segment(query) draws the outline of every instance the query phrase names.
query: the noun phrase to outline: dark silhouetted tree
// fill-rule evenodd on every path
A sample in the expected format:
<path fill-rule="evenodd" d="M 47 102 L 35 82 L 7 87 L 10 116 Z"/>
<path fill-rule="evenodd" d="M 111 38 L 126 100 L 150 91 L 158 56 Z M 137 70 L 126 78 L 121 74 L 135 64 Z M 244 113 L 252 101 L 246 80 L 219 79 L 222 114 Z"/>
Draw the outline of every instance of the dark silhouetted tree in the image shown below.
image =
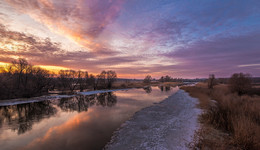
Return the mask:
<path fill-rule="evenodd" d="M 87 71 L 83 72 L 84 71 L 78 71 L 77 74 L 78 78 L 77 76 L 78 84 L 80 91 L 81 92 L 85 89 L 86 89 L 88 84 L 87 83 L 89 77 L 88 76 L 88 72 Z"/>
<path fill-rule="evenodd" d="M 75 88 L 78 84 L 79 80 L 78 79 L 78 73 L 76 71 L 72 70 L 60 70 L 59 72 L 59 76 L 58 78 L 63 88 L 63 90 L 67 90 L 68 89 L 72 92 L 73 92 Z"/>
<path fill-rule="evenodd" d="M 232 92 L 235 92 L 239 94 L 237 95 L 242 95 L 247 93 L 252 87 L 251 82 L 251 76 L 250 74 L 236 73 L 234 74 L 233 74 L 229 80 L 229 87 Z"/>
<path fill-rule="evenodd" d="M 105 89 L 106 87 L 106 73 L 107 75 L 106 71 L 102 71 L 98 76 L 97 74 L 97 87 L 101 89 Z"/>
<path fill-rule="evenodd" d="M 167 75 L 166 75 L 164 79 L 164 82 L 171 82 L 172 78 L 173 77 L 171 77 Z"/>
<path fill-rule="evenodd" d="M 151 75 L 147 75 L 143 81 L 143 82 L 147 84 L 151 83 L 152 78 Z"/>
<path fill-rule="evenodd" d="M 95 76 L 91 74 L 90 74 L 86 81 L 86 84 L 93 88 L 95 91 L 97 89 L 96 80 Z"/>
<path fill-rule="evenodd" d="M 173 80 L 173 78 L 171 76 L 167 75 L 165 77 L 163 76 L 158 80 L 161 82 L 172 82 Z"/>
<path fill-rule="evenodd" d="M 0 80 L 1 89 L 0 87 L 1 91 L 0 99 L 5 99 L 21 97 L 27 97 L 36 96 L 40 95 L 44 93 L 47 93 L 50 85 L 50 76 L 49 71 L 46 70 L 38 67 L 36 67 L 30 64 L 24 59 L 19 59 L 14 61 L 9 65 L 2 69 L 0 74 L 1 82 Z"/>
<path fill-rule="evenodd" d="M 162 76 L 159 80 L 159 82 L 164 82 L 164 76 Z"/>
<path fill-rule="evenodd" d="M 116 81 L 117 77 L 117 75 L 115 71 L 109 70 L 109 72 L 108 70 L 106 74 L 107 76 L 107 88 L 110 88 L 108 89 L 112 88 L 112 84 Z"/>
<path fill-rule="evenodd" d="M 117 77 L 117 75 L 115 71 L 110 70 L 108 71 L 103 71 L 98 75 L 97 76 L 96 83 L 96 87 L 100 89 L 111 88 L 113 83 L 116 81 Z"/>
<path fill-rule="evenodd" d="M 210 74 L 209 76 L 208 83 L 208 87 L 209 89 L 213 89 L 214 85 L 216 85 L 215 76 L 214 74 Z"/>

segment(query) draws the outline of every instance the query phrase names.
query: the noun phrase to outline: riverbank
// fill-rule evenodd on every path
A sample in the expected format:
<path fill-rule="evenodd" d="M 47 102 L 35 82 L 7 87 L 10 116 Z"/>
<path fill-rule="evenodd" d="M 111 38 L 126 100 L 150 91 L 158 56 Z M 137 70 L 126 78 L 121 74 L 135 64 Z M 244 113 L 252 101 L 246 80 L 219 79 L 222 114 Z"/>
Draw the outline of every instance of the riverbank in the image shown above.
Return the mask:
<path fill-rule="evenodd" d="M 112 90 L 102 90 L 90 91 L 82 92 L 78 92 L 72 95 L 49 95 L 37 97 L 27 98 L 22 98 L 6 100 L 0 100 L 0 106 L 5 106 L 21 104 L 36 102 L 38 102 L 48 100 L 55 100 L 63 98 L 68 98 L 73 97 L 79 95 L 89 95 L 103 93 L 118 91 L 127 90 L 129 89 L 114 89 Z"/>
<path fill-rule="evenodd" d="M 134 82 L 136 83 L 129 82 L 129 83 L 125 85 L 124 83 L 122 86 L 122 83 L 118 83 L 113 86 L 113 89 L 106 89 L 90 91 L 78 92 L 67 92 L 67 94 L 65 94 L 60 91 L 50 91 L 48 95 L 44 95 L 36 97 L 24 98 L 19 98 L 3 100 L 0 100 L 0 106 L 4 106 L 20 104 L 27 103 L 44 101 L 45 100 L 54 100 L 62 98 L 67 98 L 72 97 L 76 95 L 90 95 L 94 94 L 110 92 L 123 90 L 127 90 L 133 88 L 145 88 L 151 86 L 163 86 L 174 87 L 179 86 L 184 84 L 185 83 L 173 82 L 163 82 L 165 83 L 156 82 L 149 84 L 145 84 L 142 82 Z"/>
<path fill-rule="evenodd" d="M 154 86 L 148 91 L 145 89 L 139 88 L 135 88 L 127 90 L 116 91 L 109 93 L 97 94 L 86 96 L 77 96 L 48 101 L 27 103 L 20 105 L 4 106 L 0 107 L 0 119 L 2 120 L 1 124 L 0 143 L 1 149 L 9 150 L 18 149 L 48 150 L 67 149 L 83 149 L 100 150 L 109 142 L 113 134 L 124 122 L 128 120 L 137 112 L 145 108 L 160 102 L 178 91 L 178 87 L 168 89 Z"/>
<path fill-rule="evenodd" d="M 217 85 L 212 89 L 208 89 L 207 84 L 205 83 L 200 83 L 193 86 L 184 86 L 180 88 L 184 90 L 189 93 L 193 97 L 198 98 L 200 102 L 199 107 L 205 112 L 200 116 L 200 120 L 202 124 L 201 129 L 197 132 L 193 147 L 195 149 L 249 149 L 256 150 L 260 149 L 260 125 L 259 127 L 260 122 L 259 117 L 260 119 L 260 99 L 259 92 L 254 91 L 259 91 L 259 87 L 253 87 L 248 93 L 250 94 L 240 96 L 237 94 L 230 91 L 227 84 L 221 84 Z"/>
<path fill-rule="evenodd" d="M 201 112 L 196 106 L 198 104 L 198 100 L 189 96 L 189 94 L 182 90 L 179 91 L 161 102 L 157 103 L 152 106 L 145 108 L 138 112 L 129 120 L 124 123 L 119 130 L 115 132 L 109 144 L 107 144 L 106 149 L 110 150 L 115 149 L 167 149 L 188 149 L 190 144 L 193 140 L 193 136 L 198 128 L 199 129 L 198 117 Z"/>

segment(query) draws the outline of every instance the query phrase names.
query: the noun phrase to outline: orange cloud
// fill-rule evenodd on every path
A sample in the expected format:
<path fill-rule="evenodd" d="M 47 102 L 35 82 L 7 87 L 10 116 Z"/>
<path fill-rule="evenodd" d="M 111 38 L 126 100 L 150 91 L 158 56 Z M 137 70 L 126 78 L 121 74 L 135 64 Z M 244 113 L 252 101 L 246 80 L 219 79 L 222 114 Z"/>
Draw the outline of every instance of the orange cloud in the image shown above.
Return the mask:
<path fill-rule="evenodd" d="M 100 47 L 96 45 L 104 45 L 101 48 L 106 47 L 101 41 L 97 41 L 98 36 L 102 33 L 106 26 L 115 20 L 119 14 L 121 7 L 123 3 L 123 0 L 114 0 L 106 1 L 100 0 L 96 1 L 88 0 L 82 0 L 74 1 L 70 0 L 65 2 L 63 1 L 59 2 L 51 0 L 38 0 L 29 2 L 24 0 L 18 1 L 10 0 L 6 0 L 7 2 L 19 11 L 28 15 L 35 20 L 42 23 L 48 27 L 51 31 L 65 36 L 91 51 L 99 51 Z"/>
<path fill-rule="evenodd" d="M 46 7 L 54 9 L 53 3 L 51 1 L 47 0 L 40 0 L 38 1 Z"/>

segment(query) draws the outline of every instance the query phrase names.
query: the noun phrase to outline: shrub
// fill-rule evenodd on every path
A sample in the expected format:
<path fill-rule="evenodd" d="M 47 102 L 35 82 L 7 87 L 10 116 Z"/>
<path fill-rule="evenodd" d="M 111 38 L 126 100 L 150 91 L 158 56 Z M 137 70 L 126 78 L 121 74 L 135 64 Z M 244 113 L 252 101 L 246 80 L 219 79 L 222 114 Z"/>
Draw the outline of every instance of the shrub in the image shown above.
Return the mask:
<path fill-rule="evenodd" d="M 234 73 L 236 74 L 233 74 L 229 80 L 229 87 L 232 92 L 235 92 L 239 94 L 237 95 L 242 95 L 247 93 L 251 88 L 252 87 L 251 82 L 251 76 L 248 74 L 238 73 Z"/>
<path fill-rule="evenodd" d="M 212 91 L 205 86 L 200 86 L 200 83 L 195 86 L 190 86 L 182 87 L 185 91 L 189 92 L 191 95 L 200 99 L 200 106 L 205 110 L 201 117 L 201 121 L 207 125 L 209 125 L 215 129 L 217 129 L 221 132 L 228 133 L 228 137 L 226 137 L 224 141 L 220 141 L 216 139 L 211 140 L 212 137 L 208 137 L 212 130 L 204 135 L 200 135 L 199 140 L 197 141 L 199 145 L 194 145 L 203 149 L 205 145 L 210 147 L 210 149 L 214 149 L 214 146 L 207 143 L 218 143 L 224 147 L 223 149 L 249 149 L 256 150 L 260 149 L 260 112 L 259 113 L 260 105 L 260 101 L 259 96 L 238 95 L 237 93 L 231 93 L 231 91 L 227 89 L 227 86 L 223 85 L 217 85 Z M 203 139 L 205 137 L 211 141 Z"/>
<path fill-rule="evenodd" d="M 151 83 L 152 78 L 151 75 L 147 75 L 143 81 L 143 82 L 148 84 Z"/>

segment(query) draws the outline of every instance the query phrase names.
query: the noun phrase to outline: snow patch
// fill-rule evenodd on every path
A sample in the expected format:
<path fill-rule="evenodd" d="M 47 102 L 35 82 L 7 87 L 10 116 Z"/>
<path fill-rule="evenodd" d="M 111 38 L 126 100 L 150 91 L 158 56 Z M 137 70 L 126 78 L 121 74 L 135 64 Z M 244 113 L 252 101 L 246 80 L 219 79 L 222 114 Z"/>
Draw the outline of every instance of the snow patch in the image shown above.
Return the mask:
<path fill-rule="evenodd" d="M 136 113 L 132 118 L 124 123 L 119 130 L 115 131 L 115 132 L 110 142 L 106 145 L 105 149 L 111 150 L 115 149 L 119 150 L 124 149 L 131 149 L 136 150 L 142 149 L 146 150 L 157 149 L 163 150 L 174 149 L 189 149 L 189 143 L 192 142 L 194 133 L 199 127 L 198 116 L 202 111 L 195 106 L 198 104 L 198 100 L 189 96 L 185 91 L 179 90 L 178 92 L 161 102 L 154 105 L 150 107 L 145 108 Z"/>
<path fill-rule="evenodd" d="M 74 96 L 76 95 L 58 95 L 54 96 L 43 96 L 39 97 L 27 98 L 16 99 L 4 100 L 0 100 L 0 106 L 7 106 L 21 104 L 30 103 L 43 101 L 48 100 L 55 100 L 63 98 L 69 98 Z"/>
<path fill-rule="evenodd" d="M 0 100 L 0 106 L 7 106 L 21 104 L 37 102 L 48 100 L 57 100 L 63 98 L 68 98 L 73 97 L 78 95 L 56 95 L 54 96 L 44 96 L 29 98 L 9 99 L 11 100 Z M 84 92 L 79 92 L 76 94 L 85 95 L 89 95 L 103 93 L 116 91 L 125 90 L 130 90 L 128 89 L 116 89 L 112 90 L 100 90 Z"/>

